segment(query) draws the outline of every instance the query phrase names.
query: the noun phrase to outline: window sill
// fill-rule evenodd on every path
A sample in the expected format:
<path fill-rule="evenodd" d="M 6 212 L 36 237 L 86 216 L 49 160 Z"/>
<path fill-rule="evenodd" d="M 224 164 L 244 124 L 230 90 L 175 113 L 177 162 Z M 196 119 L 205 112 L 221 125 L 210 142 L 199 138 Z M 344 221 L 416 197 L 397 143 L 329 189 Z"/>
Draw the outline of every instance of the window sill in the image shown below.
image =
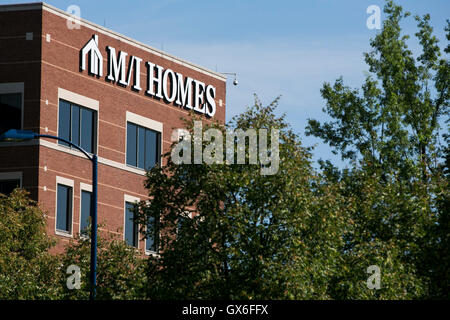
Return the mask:
<path fill-rule="evenodd" d="M 70 233 L 63 231 L 55 230 L 55 234 L 61 236 L 68 238 L 73 238 L 73 235 Z"/>
<path fill-rule="evenodd" d="M 90 236 L 86 235 L 80 233 L 79 235 L 80 239 L 85 240 L 90 240 Z"/>
<path fill-rule="evenodd" d="M 154 166 L 148 169 L 140 168 L 141 167 L 136 167 L 132 165 L 128 164 L 126 164 L 126 168 L 127 167 L 131 169 L 138 170 L 144 173 L 147 173 L 145 172 L 149 171 L 156 166 L 160 166 L 160 164 L 159 163 Z"/>
<path fill-rule="evenodd" d="M 62 143 L 56 142 L 57 145 L 61 147 L 65 148 L 69 150 L 74 151 L 80 154 L 83 154 L 84 155 L 80 150 L 70 145 L 68 147 L 67 145 Z M 90 152 L 86 150 L 85 150 L 88 155 L 92 156 L 94 155 Z M 81 146 L 80 147 L 81 149 Z"/>
<path fill-rule="evenodd" d="M 145 254 L 147 256 L 153 256 L 155 258 L 160 258 L 160 254 L 156 252 L 152 251 L 147 251 L 146 249 Z"/>
<path fill-rule="evenodd" d="M 138 170 L 144 172 L 148 171 L 142 168 L 133 166 L 133 165 L 126 164 L 127 167 L 131 169 Z"/>

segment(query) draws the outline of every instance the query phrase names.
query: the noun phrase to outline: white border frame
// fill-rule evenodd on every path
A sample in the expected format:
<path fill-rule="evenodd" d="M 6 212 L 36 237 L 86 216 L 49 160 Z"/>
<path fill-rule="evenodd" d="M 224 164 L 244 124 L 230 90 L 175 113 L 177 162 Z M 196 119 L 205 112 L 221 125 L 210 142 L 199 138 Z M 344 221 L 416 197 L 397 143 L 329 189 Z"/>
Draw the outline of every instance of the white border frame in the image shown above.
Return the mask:
<path fill-rule="evenodd" d="M 86 108 L 96 111 L 95 146 L 95 154 L 98 154 L 99 142 L 99 110 L 100 106 L 99 101 L 76 93 L 70 91 L 62 88 L 58 88 L 57 110 L 56 118 L 57 116 L 57 125 L 56 132 L 59 136 L 59 113 L 60 101 L 61 99 L 80 106 Z M 56 143 L 57 145 L 62 147 L 66 149 L 70 149 L 75 151 L 77 153 L 81 153 L 79 150 Z"/>
<path fill-rule="evenodd" d="M 82 193 L 83 191 L 90 192 L 92 197 L 92 185 L 83 183 L 80 183 L 80 204 L 79 209 L 80 207 L 79 214 L 79 226 L 78 231 L 80 235 L 80 237 L 85 238 L 89 238 L 88 236 L 82 235 L 81 230 L 81 225 L 82 207 Z"/>
<path fill-rule="evenodd" d="M 7 94 L 20 93 L 21 95 L 21 128 L 23 131 L 24 125 L 24 82 L 11 82 L 7 83 L 0 83 L 0 94 Z"/>
<path fill-rule="evenodd" d="M 125 242 L 126 243 L 125 233 L 126 231 L 126 203 L 132 203 L 132 204 L 140 202 L 140 198 L 132 196 L 125 194 L 124 196 L 123 217 L 123 239 Z M 139 244 L 140 240 L 139 233 L 139 227 L 138 230 L 138 236 L 137 245 L 136 247 L 130 246 L 136 249 L 139 249 Z"/>
<path fill-rule="evenodd" d="M 141 172 L 145 172 L 147 170 L 127 164 L 127 141 L 128 133 L 127 126 L 128 122 L 132 123 L 137 125 L 160 133 L 160 153 L 159 157 L 161 163 L 162 159 L 163 149 L 164 149 L 163 142 L 163 123 L 131 112 L 127 111 L 126 110 L 125 133 L 125 165 L 130 168 L 141 171 Z"/>
<path fill-rule="evenodd" d="M 55 227 L 54 225 L 55 234 L 58 235 L 71 238 L 73 237 L 73 224 L 74 202 L 74 192 L 75 194 L 74 185 L 74 180 L 68 179 L 63 177 L 57 176 L 56 178 L 55 191 L 56 189 L 55 196 Z M 58 198 L 58 189 L 57 191 L 58 184 L 73 188 L 72 189 L 72 201 L 71 216 L 71 220 L 70 233 L 60 230 L 57 229 L 57 220 Z"/>

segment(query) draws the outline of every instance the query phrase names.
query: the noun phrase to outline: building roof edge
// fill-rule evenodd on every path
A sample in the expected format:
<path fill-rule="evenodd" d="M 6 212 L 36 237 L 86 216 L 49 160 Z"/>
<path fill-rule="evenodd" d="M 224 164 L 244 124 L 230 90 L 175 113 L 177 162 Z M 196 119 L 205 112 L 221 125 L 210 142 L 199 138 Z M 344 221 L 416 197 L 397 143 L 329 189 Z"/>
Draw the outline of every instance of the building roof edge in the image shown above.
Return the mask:
<path fill-rule="evenodd" d="M 85 26 L 106 35 L 123 41 L 131 45 L 148 52 L 160 56 L 164 58 L 208 75 L 225 82 L 227 78 L 224 74 L 218 73 L 196 64 L 167 53 L 161 50 L 152 47 L 144 43 L 138 41 L 119 33 L 84 19 L 80 18 L 80 23 Z M 69 18 L 73 17 L 70 14 L 62 10 L 44 2 L 37 3 L 28 3 L 16 4 L 0 5 L 0 12 L 14 11 L 35 10 L 41 9 L 63 17 Z"/>

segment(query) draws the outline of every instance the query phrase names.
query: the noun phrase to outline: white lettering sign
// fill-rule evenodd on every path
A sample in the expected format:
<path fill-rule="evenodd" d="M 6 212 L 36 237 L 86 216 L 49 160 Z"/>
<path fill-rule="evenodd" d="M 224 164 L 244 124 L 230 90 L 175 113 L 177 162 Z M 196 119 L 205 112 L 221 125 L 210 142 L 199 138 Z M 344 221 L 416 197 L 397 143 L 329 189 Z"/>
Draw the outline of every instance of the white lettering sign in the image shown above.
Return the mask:
<path fill-rule="evenodd" d="M 145 92 L 148 96 L 159 99 L 163 99 L 167 103 L 172 103 L 177 106 L 203 114 L 209 117 L 213 117 L 216 112 L 216 87 L 185 76 L 171 69 L 167 69 L 154 63 L 147 61 L 147 88 Z M 136 56 L 132 56 L 128 57 L 128 53 L 124 51 L 118 51 L 110 46 L 106 47 L 108 60 L 106 80 L 127 87 L 132 83 L 132 89 L 138 92 L 142 90 L 141 85 L 141 64 L 143 60 Z M 88 69 L 88 74 L 102 78 L 103 72 L 103 57 L 99 49 L 98 35 L 94 35 L 80 51 L 80 71 Z"/>
<path fill-rule="evenodd" d="M 95 34 L 81 50 L 81 65 L 80 67 L 82 71 L 86 69 L 86 55 L 89 54 L 89 71 L 92 75 L 96 75 L 100 77 L 102 76 L 103 64 L 103 58 L 99 50 L 98 45 L 98 36 Z"/>

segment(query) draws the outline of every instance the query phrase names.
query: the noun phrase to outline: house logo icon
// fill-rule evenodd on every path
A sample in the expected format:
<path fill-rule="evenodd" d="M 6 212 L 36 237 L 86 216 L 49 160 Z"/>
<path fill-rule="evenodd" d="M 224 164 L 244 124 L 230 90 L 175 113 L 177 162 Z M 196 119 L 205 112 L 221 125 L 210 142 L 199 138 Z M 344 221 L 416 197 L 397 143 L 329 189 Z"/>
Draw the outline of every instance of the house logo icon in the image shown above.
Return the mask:
<path fill-rule="evenodd" d="M 98 35 L 93 35 L 93 36 L 80 51 L 80 68 L 82 71 L 86 70 L 86 56 L 89 55 L 89 73 L 100 77 L 102 76 L 103 66 L 103 58 L 98 47 Z"/>

